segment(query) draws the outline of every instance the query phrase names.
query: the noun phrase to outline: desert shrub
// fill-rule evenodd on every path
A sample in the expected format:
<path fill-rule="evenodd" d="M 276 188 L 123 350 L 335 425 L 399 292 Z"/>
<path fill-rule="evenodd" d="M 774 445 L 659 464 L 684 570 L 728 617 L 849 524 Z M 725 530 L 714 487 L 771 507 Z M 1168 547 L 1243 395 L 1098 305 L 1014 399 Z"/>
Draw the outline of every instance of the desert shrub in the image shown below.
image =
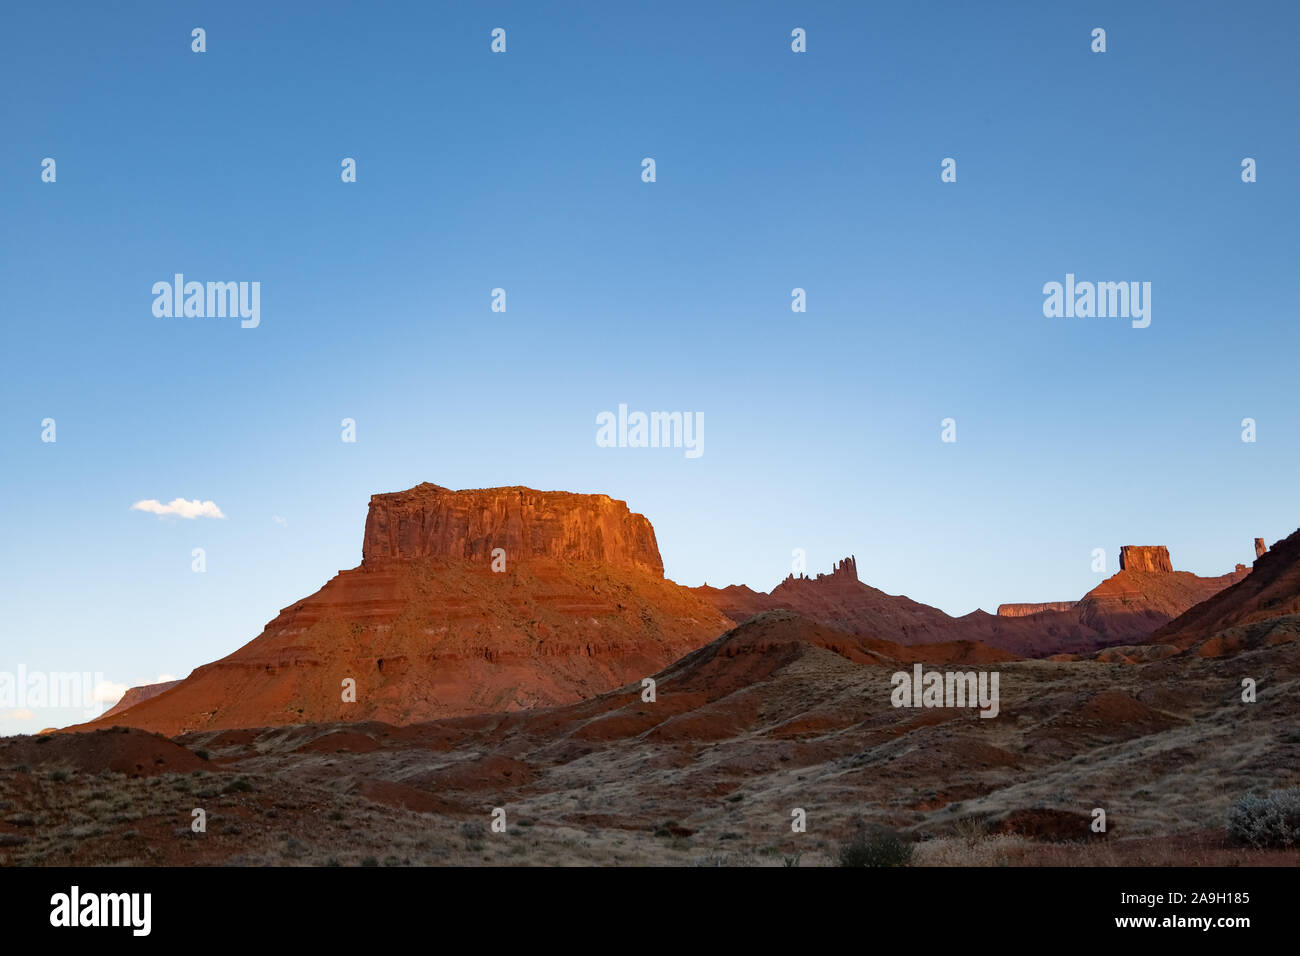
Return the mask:
<path fill-rule="evenodd" d="M 977 845 L 986 835 L 986 827 L 983 821 L 975 816 L 968 816 L 958 819 L 952 827 L 953 836 L 964 841 L 970 849 Z"/>
<path fill-rule="evenodd" d="M 226 785 L 222 792 L 228 794 L 238 792 L 249 792 L 253 790 L 251 783 L 245 778 L 241 777 Z"/>
<path fill-rule="evenodd" d="M 1226 832 L 1233 841 L 1257 848 L 1286 848 L 1300 845 L 1300 787 L 1271 791 L 1264 795 L 1248 794 L 1228 809 Z"/>
<path fill-rule="evenodd" d="M 888 867 L 905 866 L 910 863 L 913 852 L 912 844 L 894 831 L 884 827 L 868 828 L 864 827 L 859 829 L 851 839 L 841 845 L 839 852 L 839 865 L 847 867 Z"/>

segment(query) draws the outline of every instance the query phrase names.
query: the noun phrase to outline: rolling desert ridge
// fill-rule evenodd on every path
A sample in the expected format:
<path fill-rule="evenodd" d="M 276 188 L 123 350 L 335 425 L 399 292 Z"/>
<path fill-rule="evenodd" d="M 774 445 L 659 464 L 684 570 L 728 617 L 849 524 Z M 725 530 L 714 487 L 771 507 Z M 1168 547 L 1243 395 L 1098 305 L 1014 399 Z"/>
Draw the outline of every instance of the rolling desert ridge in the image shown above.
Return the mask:
<path fill-rule="evenodd" d="M 173 684 L 137 688 L 96 721 L 34 736 L 0 738 L 0 863 L 23 865 L 853 865 L 876 850 L 913 865 L 1295 865 L 1300 849 L 1252 845 L 1225 825 L 1231 808 L 1248 795 L 1297 787 L 1300 769 L 1300 530 L 1217 578 L 1177 571 L 1163 546 L 1124 546 L 1119 570 L 1078 599 L 954 616 L 860 582 L 852 556 L 821 575 L 791 575 L 767 593 L 743 586 L 684 588 L 665 578 L 652 523 L 615 498 L 513 487 L 454 491 L 426 482 L 407 491 L 371 497 L 359 564 L 283 610 L 253 641 Z M 944 698 L 944 680 L 971 692 L 968 700 Z M 189 825 L 201 806 L 207 830 Z"/>

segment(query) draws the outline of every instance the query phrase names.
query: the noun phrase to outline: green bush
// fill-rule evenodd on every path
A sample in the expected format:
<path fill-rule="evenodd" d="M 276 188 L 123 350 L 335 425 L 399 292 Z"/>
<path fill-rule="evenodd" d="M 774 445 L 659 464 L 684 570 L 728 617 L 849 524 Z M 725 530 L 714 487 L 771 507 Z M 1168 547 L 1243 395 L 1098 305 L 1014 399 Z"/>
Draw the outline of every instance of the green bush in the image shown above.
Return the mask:
<path fill-rule="evenodd" d="M 1235 842 L 1258 848 L 1285 848 L 1300 846 L 1300 787 L 1271 791 L 1264 795 L 1248 794 L 1228 809 L 1227 817 L 1227 834 Z"/>

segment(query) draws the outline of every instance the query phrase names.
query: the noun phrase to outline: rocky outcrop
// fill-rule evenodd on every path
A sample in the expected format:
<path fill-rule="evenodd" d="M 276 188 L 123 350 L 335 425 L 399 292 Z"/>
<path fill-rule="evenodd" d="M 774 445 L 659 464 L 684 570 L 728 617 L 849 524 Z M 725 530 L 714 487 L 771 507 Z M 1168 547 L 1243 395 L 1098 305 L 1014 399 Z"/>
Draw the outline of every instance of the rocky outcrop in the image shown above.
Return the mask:
<path fill-rule="evenodd" d="M 812 580 L 820 582 L 836 578 L 840 583 L 849 582 L 858 583 L 858 579 L 855 556 L 849 556 L 837 562 L 830 573 L 818 573 L 815 578 L 809 579 L 806 574 L 795 575 L 791 572 L 781 584 L 787 584 L 797 581 Z"/>
<path fill-rule="evenodd" d="M 118 702 L 100 717 L 107 717 L 119 713 L 136 704 L 156 696 L 170 689 L 180 683 L 179 679 L 129 688 Z"/>
<path fill-rule="evenodd" d="M 1263 538 L 1256 537 L 1254 542 L 1256 557 L 1258 558 L 1264 554 L 1268 549 Z"/>
<path fill-rule="evenodd" d="M 997 617 L 1025 617 L 1046 612 L 1063 612 L 1070 611 L 1077 605 L 1078 601 L 1067 601 L 1063 602 L 1021 603 L 1001 604 L 997 610 Z"/>
<path fill-rule="evenodd" d="M 371 498 L 363 543 L 363 565 L 372 566 L 386 562 L 425 558 L 475 562 L 488 566 L 496 549 L 504 549 L 507 564 L 540 558 L 598 563 L 606 566 L 640 568 L 662 576 L 663 568 L 653 528 L 644 516 L 630 512 L 626 503 L 603 495 L 576 494 L 516 487 L 454 491 L 428 482 L 407 491 L 375 495 Z"/>
<path fill-rule="evenodd" d="M 1163 546 L 1122 546 L 1120 554 L 1120 571 L 1126 570 L 1152 572 L 1172 572 L 1173 570 L 1167 547 Z"/>

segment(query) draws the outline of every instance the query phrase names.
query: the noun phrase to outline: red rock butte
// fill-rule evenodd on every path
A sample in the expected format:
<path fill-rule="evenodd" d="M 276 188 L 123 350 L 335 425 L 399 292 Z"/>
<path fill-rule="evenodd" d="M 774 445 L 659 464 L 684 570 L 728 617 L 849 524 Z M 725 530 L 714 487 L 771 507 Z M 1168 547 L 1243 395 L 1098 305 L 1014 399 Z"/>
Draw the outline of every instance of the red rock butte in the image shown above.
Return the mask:
<path fill-rule="evenodd" d="M 593 562 L 612 567 L 639 568 L 663 576 L 663 566 L 652 525 L 643 515 L 631 512 L 625 503 L 605 495 L 533 490 L 522 486 L 455 491 L 427 482 L 406 491 L 371 496 L 363 543 L 363 565 L 369 567 L 387 562 L 426 558 L 489 562 L 497 548 L 504 550 L 507 563 L 540 558 Z"/>
<path fill-rule="evenodd" d="M 1174 572 L 1167 547 L 1163 546 L 1130 546 L 1121 546 L 1120 559 L 1120 570 L 1154 572 Z"/>
<path fill-rule="evenodd" d="M 156 695 L 135 694 L 130 704 L 85 726 L 127 725 L 169 734 L 193 730 L 373 719 L 400 724 L 479 713 L 496 713 L 571 703 L 641 679 L 715 638 L 734 623 L 693 592 L 666 579 L 653 528 L 647 519 L 609 496 L 510 487 L 456 491 L 426 482 L 404 492 L 372 495 L 362 545 L 362 564 L 333 576 L 320 590 L 284 608 L 257 637 L 224 658 L 197 668 L 188 678 Z M 341 681 L 355 681 L 356 700 L 344 699 Z M 504 549 L 504 565 L 493 560 L 497 548 Z"/>

